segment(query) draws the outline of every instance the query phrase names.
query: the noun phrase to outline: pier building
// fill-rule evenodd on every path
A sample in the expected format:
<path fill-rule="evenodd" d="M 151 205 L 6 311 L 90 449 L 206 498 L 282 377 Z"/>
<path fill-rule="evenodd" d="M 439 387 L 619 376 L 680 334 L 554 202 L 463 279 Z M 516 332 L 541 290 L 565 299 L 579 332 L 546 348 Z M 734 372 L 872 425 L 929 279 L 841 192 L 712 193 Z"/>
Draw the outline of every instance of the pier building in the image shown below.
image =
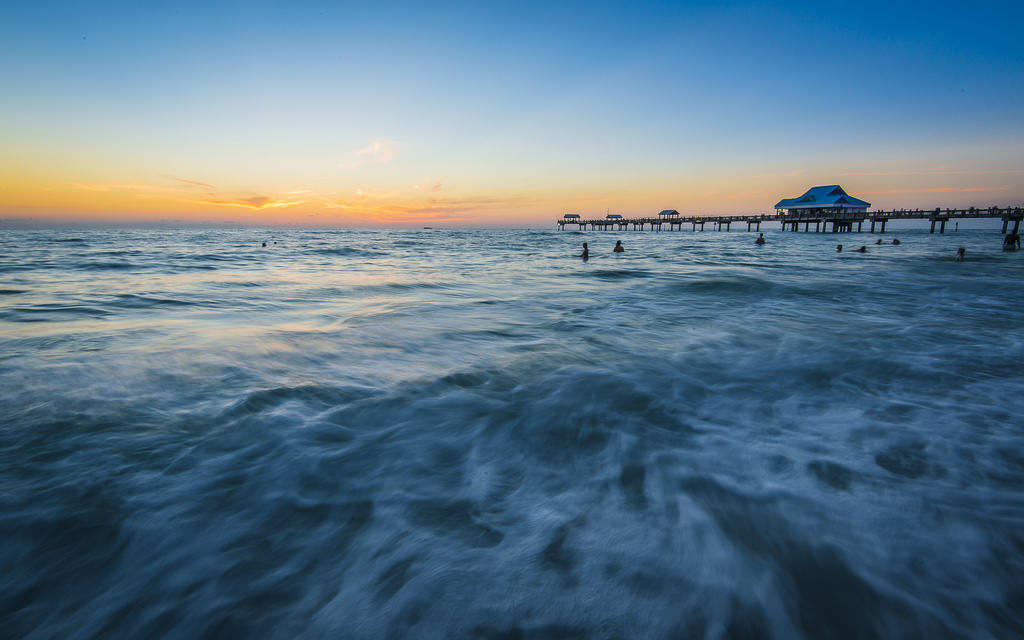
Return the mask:
<path fill-rule="evenodd" d="M 784 210 L 789 214 L 808 214 L 822 216 L 839 213 L 850 214 L 865 214 L 870 203 L 851 196 L 845 192 L 841 186 L 837 185 L 812 187 L 800 197 L 781 200 L 773 207 L 777 210 Z"/>
<path fill-rule="evenodd" d="M 781 199 L 774 208 L 783 215 L 782 222 L 783 230 L 789 223 L 794 231 L 802 221 L 807 229 L 813 221 L 817 227 L 822 224 L 826 226 L 831 223 L 834 231 L 851 231 L 854 223 L 858 223 L 858 230 L 867 217 L 867 210 L 871 203 L 851 196 L 839 185 L 815 186 L 807 190 L 801 197 Z"/>

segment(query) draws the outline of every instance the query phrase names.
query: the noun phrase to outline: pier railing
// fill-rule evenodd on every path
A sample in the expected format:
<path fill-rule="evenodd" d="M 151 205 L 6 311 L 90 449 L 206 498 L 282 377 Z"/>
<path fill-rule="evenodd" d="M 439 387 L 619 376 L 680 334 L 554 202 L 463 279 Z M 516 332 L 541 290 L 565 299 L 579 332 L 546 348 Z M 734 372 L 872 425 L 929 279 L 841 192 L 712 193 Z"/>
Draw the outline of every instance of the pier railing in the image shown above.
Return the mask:
<path fill-rule="evenodd" d="M 576 225 L 579 230 L 646 230 L 682 230 L 689 226 L 693 231 L 704 230 L 707 224 L 718 230 L 731 230 L 732 224 L 746 225 L 748 231 L 759 231 L 761 222 L 780 222 L 783 230 L 798 231 L 802 224 L 806 233 L 813 224 L 816 232 L 845 232 L 862 231 L 864 223 L 870 222 L 870 232 L 875 232 L 876 225 L 880 225 L 880 231 L 884 233 L 886 223 L 890 220 L 923 219 L 931 221 L 931 232 L 934 233 L 937 225 L 940 233 L 944 233 L 946 221 L 959 219 L 1000 218 L 1003 222 L 1003 234 L 1007 231 L 1009 223 L 1013 222 L 1013 232 L 1018 233 L 1024 213 L 1024 207 L 1003 208 L 995 207 L 983 208 L 971 207 L 966 209 L 938 208 L 932 210 L 904 209 L 885 211 L 843 212 L 790 212 L 767 214 L 712 216 L 677 216 L 589 219 L 563 217 L 555 222 L 560 230 L 567 226 Z"/>

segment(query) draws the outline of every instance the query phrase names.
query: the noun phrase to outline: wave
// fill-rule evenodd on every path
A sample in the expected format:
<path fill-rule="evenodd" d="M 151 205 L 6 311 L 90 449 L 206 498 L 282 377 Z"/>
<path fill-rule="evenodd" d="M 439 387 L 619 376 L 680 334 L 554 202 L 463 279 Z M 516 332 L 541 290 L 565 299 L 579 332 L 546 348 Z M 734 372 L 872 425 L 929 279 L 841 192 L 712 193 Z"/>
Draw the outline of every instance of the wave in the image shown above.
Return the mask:
<path fill-rule="evenodd" d="M 726 276 L 696 276 L 680 279 L 663 287 L 666 291 L 682 293 L 696 293 L 720 295 L 758 293 L 770 292 L 776 284 L 772 281 L 748 275 Z"/>
<path fill-rule="evenodd" d="M 123 250 L 114 250 L 96 251 L 90 252 L 90 255 L 95 256 L 141 256 L 146 255 L 146 252 L 135 249 L 127 249 Z"/>
<path fill-rule="evenodd" d="M 352 290 L 362 294 L 368 295 L 384 293 L 414 292 L 421 291 L 442 290 L 451 288 L 451 284 L 440 282 L 396 282 L 368 285 L 361 285 L 352 287 Z"/>
<path fill-rule="evenodd" d="M 130 262 L 122 262 L 106 261 L 104 262 L 86 262 L 77 264 L 72 267 L 79 270 L 92 271 L 124 270 L 135 269 L 144 269 L 148 266 Z"/>
<path fill-rule="evenodd" d="M 114 299 L 110 306 L 132 309 L 186 306 L 195 306 L 200 303 L 184 300 L 149 296 L 137 294 L 119 294 Z"/>
<path fill-rule="evenodd" d="M 641 269 L 630 269 L 596 269 L 586 273 L 590 276 L 602 280 L 607 280 L 612 281 L 617 280 L 640 279 L 651 277 L 657 274 Z"/>
<path fill-rule="evenodd" d="M 0 318 L 7 321 L 24 323 L 35 322 L 61 322 L 79 319 L 86 317 L 99 318 L 110 316 L 112 312 L 100 307 L 85 305 L 59 305 L 47 304 L 24 307 L 13 307 L 5 311 L 0 311 Z"/>
<path fill-rule="evenodd" d="M 319 254 L 346 257 L 381 257 L 389 255 L 387 252 L 364 249 L 360 249 L 352 247 L 337 247 L 331 248 L 314 249 L 313 252 Z"/>
<path fill-rule="evenodd" d="M 286 403 L 296 402 L 306 406 L 312 406 L 324 410 L 346 405 L 377 395 L 374 391 L 360 387 L 335 387 L 324 385 L 309 384 L 291 387 L 277 387 L 252 391 L 219 413 L 218 423 L 274 409 Z"/>

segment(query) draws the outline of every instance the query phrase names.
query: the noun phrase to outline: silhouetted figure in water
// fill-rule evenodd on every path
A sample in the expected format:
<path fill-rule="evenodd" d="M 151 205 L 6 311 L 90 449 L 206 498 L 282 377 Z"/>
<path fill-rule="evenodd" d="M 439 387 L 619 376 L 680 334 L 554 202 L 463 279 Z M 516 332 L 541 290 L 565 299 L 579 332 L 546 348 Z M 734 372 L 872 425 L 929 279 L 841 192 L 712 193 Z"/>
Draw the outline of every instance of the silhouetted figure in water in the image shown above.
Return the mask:
<path fill-rule="evenodd" d="M 266 247 L 267 246 L 266 242 L 263 242 L 262 245 L 262 247 Z"/>
<path fill-rule="evenodd" d="M 583 250 L 579 257 L 586 259 L 590 258 L 589 257 L 589 252 L 588 245 L 585 241 L 583 244 Z"/>
<path fill-rule="evenodd" d="M 898 239 L 894 238 L 892 242 L 892 245 L 899 245 L 900 243 L 900 241 Z"/>
<path fill-rule="evenodd" d="M 1016 233 L 1010 233 L 1005 236 L 1003 244 L 1003 250 L 1015 250 L 1021 248 L 1021 241 L 1020 236 Z"/>
<path fill-rule="evenodd" d="M 756 240 L 755 239 L 755 244 L 761 245 L 766 243 L 762 232 Z"/>
<path fill-rule="evenodd" d="M 858 249 L 854 250 L 856 252 L 862 253 L 866 253 L 867 251 L 866 246 L 862 246 Z"/>
<path fill-rule="evenodd" d="M 881 245 L 882 244 L 882 240 L 880 237 L 876 242 L 875 244 L 877 245 Z"/>
<path fill-rule="evenodd" d="M 613 247 L 613 252 L 618 253 L 624 252 L 624 248 L 621 243 L 621 241 L 616 241 L 616 244 L 614 248 Z"/>
<path fill-rule="evenodd" d="M 842 252 L 843 246 L 842 244 L 838 244 L 836 248 L 836 252 Z"/>
<path fill-rule="evenodd" d="M 960 262 L 964 261 L 965 257 L 965 247 L 961 247 L 957 249 L 956 258 L 956 260 Z"/>

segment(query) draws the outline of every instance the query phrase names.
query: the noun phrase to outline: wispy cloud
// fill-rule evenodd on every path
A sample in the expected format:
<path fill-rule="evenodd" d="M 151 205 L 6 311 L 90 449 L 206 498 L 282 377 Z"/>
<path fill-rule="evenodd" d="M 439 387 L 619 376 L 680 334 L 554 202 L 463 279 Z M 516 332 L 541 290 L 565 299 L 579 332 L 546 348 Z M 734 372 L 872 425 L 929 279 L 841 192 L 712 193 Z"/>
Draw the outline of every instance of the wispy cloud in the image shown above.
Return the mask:
<path fill-rule="evenodd" d="M 621 197 L 613 195 L 606 195 L 608 196 L 603 196 L 580 198 L 570 200 L 570 202 L 580 204 L 587 204 L 597 202 L 603 203 L 608 202 L 617 202 L 623 199 Z"/>
<path fill-rule="evenodd" d="M 326 208 L 339 210 L 354 216 L 364 216 L 376 222 L 393 223 L 401 223 L 418 221 L 457 222 L 469 219 L 468 213 L 497 209 L 504 209 L 524 206 L 526 201 L 481 197 L 472 198 L 432 198 L 425 201 L 401 204 L 378 204 L 366 202 L 348 202 L 340 201 L 325 203 Z"/>
<path fill-rule="evenodd" d="M 426 192 L 438 192 L 442 189 L 444 178 L 427 178 L 422 182 L 414 186 L 415 190 Z"/>
<path fill-rule="evenodd" d="M 771 179 L 780 178 L 797 177 L 805 173 L 805 169 L 798 169 L 787 172 L 777 173 L 770 173 L 756 174 L 749 177 L 756 179 L 773 178 Z"/>
<path fill-rule="evenodd" d="M 304 203 L 304 200 L 296 199 L 295 196 L 312 192 L 307 189 L 294 190 L 283 194 L 279 197 L 264 195 L 248 195 L 244 192 L 227 195 L 223 194 L 215 185 L 202 181 L 182 178 L 167 174 L 160 174 L 161 177 L 174 183 L 169 185 L 148 184 L 144 183 L 74 184 L 75 188 L 92 191 L 132 191 L 137 198 L 165 198 L 181 202 L 244 208 L 255 210 L 292 207 Z M 196 193 L 197 190 L 205 193 Z"/>
<path fill-rule="evenodd" d="M 176 177 L 172 175 L 164 174 L 160 174 L 163 178 L 187 185 L 192 187 L 196 187 L 212 191 L 216 190 L 214 186 L 208 183 Z"/>
<path fill-rule="evenodd" d="M 399 194 L 398 192 L 389 190 L 380 190 L 359 188 L 356 192 L 357 197 L 362 200 L 369 199 L 381 199 L 393 197 Z"/>
<path fill-rule="evenodd" d="M 944 168 L 939 168 L 935 169 L 910 171 L 887 171 L 865 172 L 851 172 L 839 174 L 842 176 L 928 176 L 951 175 L 1020 175 L 1024 174 L 1024 170 L 951 170 Z"/>
<path fill-rule="evenodd" d="M 162 178 L 172 181 L 177 184 L 119 183 L 90 184 L 86 183 L 74 183 L 73 186 L 79 189 L 94 191 L 116 191 L 120 190 L 129 191 L 163 192 L 176 191 L 183 188 L 200 189 L 214 192 L 216 188 L 208 183 L 180 178 L 166 174 L 159 174 Z"/>
<path fill-rule="evenodd" d="M 92 191 L 161 191 L 163 192 L 176 190 L 173 187 L 147 184 L 93 184 L 73 183 L 73 186 L 78 189 Z"/>
<path fill-rule="evenodd" d="M 285 208 L 298 205 L 303 203 L 303 201 L 283 201 L 267 196 L 252 196 L 252 197 L 228 199 L 205 199 L 195 201 L 204 204 L 238 207 L 253 209 L 258 210 L 269 208 Z"/>
<path fill-rule="evenodd" d="M 973 187 L 935 187 L 915 188 L 893 189 L 886 190 L 862 191 L 860 193 L 873 195 L 888 194 L 927 193 L 975 192 L 1002 191 L 1010 189 L 1008 186 L 985 187 L 979 186 Z"/>
<path fill-rule="evenodd" d="M 426 220 L 438 222 L 446 221 L 451 222 L 463 219 L 452 211 L 436 210 L 425 213 L 418 207 L 398 205 L 373 205 L 366 203 L 331 202 L 324 205 L 328 209 L 339 210 L 348 216 L 355 218 L 361 218 L 366 222 L 391 223 L 399 223 Z"/>
<path fill-rule="evenodd" d="M 439 211 L 452 212 L 464 212 L 509 207 L 522 206 L 523 202 L 506 199 L 477 197 L 479 198 L 430 198 L 425 203 L 413 204 L 407 210 L 412 213 L 426 213 Z"/>
<path fill-rule="evenodd" d="M 734 200 L 752 198 L 756 198 L 775 197 L 778 193 L 778 189 L 764 188 L 759 189 L 753 189 L 726 193 L 719 196 L 725 199 Z"/>
<path fill-rule="evenodd" d="M 350 168 L 366 164 L 379 164 L 389 162 L 395 158 L 397 154 L 398 144 L 395 140 L 388 138 L 380 138 L 371 141 L 367 146 L 355 151 L 347 153 L 339 163 L 339 167 Z"/>

